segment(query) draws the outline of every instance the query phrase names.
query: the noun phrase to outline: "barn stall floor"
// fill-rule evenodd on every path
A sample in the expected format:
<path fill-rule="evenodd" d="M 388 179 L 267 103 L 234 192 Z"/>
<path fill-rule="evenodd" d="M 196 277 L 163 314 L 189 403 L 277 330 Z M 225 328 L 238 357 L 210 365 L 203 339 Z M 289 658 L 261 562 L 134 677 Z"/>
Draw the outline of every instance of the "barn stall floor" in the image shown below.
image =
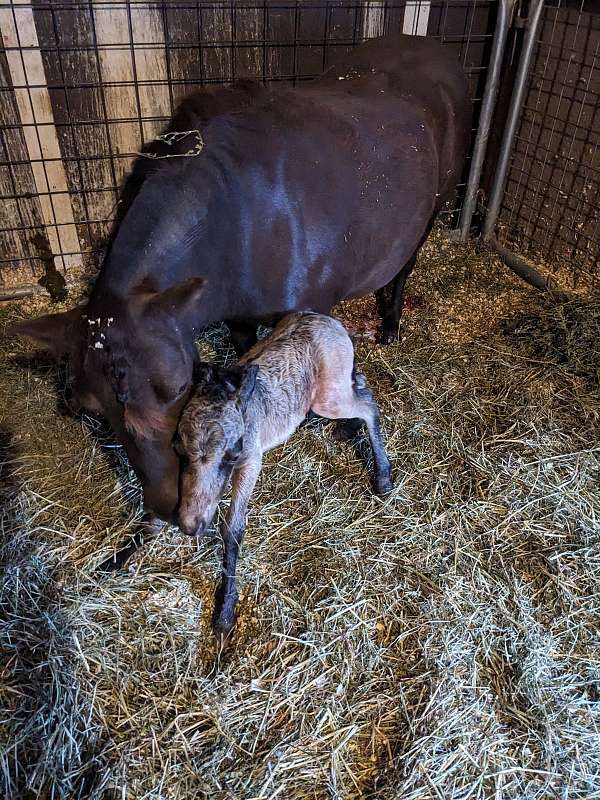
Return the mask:
<path fill-rule="evenodd" d="M 219 548 L 216 539 L 191 540 L 170 529 L 142 549 L 123 572 L 101 577 L 93 568 L 119 546 L 138 518 L 138 489 L 119 450 L 96 422 L 71 419 L 57 410 L 55 369 L 43 358 L 24 364 L 32 349 L 5 338 L 0 349 L 3 468 L 3 685 L 2 797 L 167 799 L 400 797 L 404 800 L 593 798 L 600 787 L 600 578 L 599 523 L 600 303 L 592 299 L 558 302 L 535 293 L 485 253 L 447 243 L 437 232 L 427 245 L 411 283 L 401 343 L 385 348 L 368 340 L 374 328 L 371 299 L 345 305 L 340 315 L 359 333 L 358 359 L 381 403 L 398 488 L 384 502 L 371 496 L 367 472 L 350 443 L 335 441 L 330 426 L 312 422 L 269 456 L 249 514 L 248 534 L 239 568 L 240 618 L 230 643 L 220 648 L 210 630 L 213 594 L 219 571 Z M 213 330 L 199 346 L 205 355 L 227 356 L 220 330 Z M 39 302 L 4 309 L 3 316 L 39 312 Z"/>

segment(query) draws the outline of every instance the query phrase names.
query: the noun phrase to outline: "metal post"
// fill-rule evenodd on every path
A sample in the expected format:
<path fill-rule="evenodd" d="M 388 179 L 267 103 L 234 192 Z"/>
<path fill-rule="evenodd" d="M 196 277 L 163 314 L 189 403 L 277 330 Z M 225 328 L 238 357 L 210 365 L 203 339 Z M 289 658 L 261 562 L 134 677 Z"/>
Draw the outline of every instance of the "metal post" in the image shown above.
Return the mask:
<path fill-rule="evenodd" d="M 500 0 L 488 75 L 481 110 L 478 128 L 464 201 L 461 213 L 459 227 L 459 238 L 462 242 L 467 240 L 476 203 L 476 199 L 490 132 L 492 120 L 498 93 L 501 69 L 508 33 L 516 0 Z"/>
<path fill-rule="evenodd" d="M 493 234 L 503 198 L 513 144 L 521 114 L 528 83 L 529 71 L 539 25 L 544 4 L 544 0 L 531 0 L 530 11 L 526 21 L 526 31 L 524 44 L 519 63 L 514 89 L 511 97 L 509 113 L 500 149 L 498 164 L 495 174 L 483 228 L 483 240 L 489 240 Z"/>

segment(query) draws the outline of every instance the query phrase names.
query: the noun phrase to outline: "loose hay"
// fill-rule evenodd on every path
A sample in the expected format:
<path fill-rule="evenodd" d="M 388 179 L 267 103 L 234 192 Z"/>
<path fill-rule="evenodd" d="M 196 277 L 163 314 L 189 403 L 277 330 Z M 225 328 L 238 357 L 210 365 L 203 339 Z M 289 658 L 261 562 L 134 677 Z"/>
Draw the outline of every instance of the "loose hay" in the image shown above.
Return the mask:
<path fill-rule="evenodd" d="M 359 334 L 358 359 L 380 401 L 398 488 L 384 502 L 371 496 L 367 470 L 350 443 L 335 441 L 331 427 L 313 421 L 269 457 L 251 506 L 246 543 L 239 567 L 240 617 L 231 642 L 220 650 L 209 628 L 221 554 L 215 539 L 193 541 L 171 529 L 136 554 L 125 571 L 104 577 L 93 568 L 123 542 L 139 517 L 139 487 L 103 426 L 59 414 L 53 366 L 43 360 L 26 369 L 14 360 L 29 348 L 6 339 L 2 344 L 2 536 L 3 796 L 14 798 L 212 798 L 401 798 L 405 800 L 488 798 L 600 797 L 599 526 L 600 300 L 553 303 L 522 284 L 487 254 L 449 244 L 435 235 L 409 284 L 409 303 L 400 344 L 385 349 L 371 343 L 373 299 L 345 305 L 340 315 Z M 199 344 L 205 357 L 233 358 L 217 326 Z"/>

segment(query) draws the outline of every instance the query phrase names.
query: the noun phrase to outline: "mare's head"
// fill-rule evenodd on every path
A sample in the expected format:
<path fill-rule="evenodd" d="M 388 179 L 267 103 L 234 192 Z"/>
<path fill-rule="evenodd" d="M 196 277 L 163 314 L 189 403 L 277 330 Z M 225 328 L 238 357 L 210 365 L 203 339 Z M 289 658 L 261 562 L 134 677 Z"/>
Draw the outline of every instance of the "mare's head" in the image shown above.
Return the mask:
<path fill-rule="evenodd" d="M 112 293 L 95 293 L 87 304 L 67 312 L 13 323 L 7 333 L 27 337 L 47 348 L 57 357 L 68 356 L 72 375 L 72 407 L 105 417 L 127 452 L 131 464 L 142 484 L 145 507 L 167 521 L 174 520 L 178 499 L 179 461 L 172 445 L 179 417 L 189 394 L 195 357 L 194 338 L 194 322 L 198 314 L 198 301 L 206 281 L 197 277 L 162 292 L 141 289 L 124 299 Z"/>

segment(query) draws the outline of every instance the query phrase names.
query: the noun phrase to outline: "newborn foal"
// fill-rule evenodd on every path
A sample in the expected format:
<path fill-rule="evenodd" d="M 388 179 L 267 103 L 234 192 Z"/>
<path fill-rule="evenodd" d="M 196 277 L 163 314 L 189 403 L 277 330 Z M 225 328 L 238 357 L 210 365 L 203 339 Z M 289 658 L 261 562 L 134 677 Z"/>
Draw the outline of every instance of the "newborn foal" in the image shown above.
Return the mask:
<path fill-rule="evenodd" d="M 224 547 L 224 576 L 221 588 L 222 602 L 217 610 L 216 629 L 225 633 L 232 628 L 237 600 L 235 573 L 238 552 L 244 533 L 248 502 L 260 472 L 263 453 L 285 441 L 303 421 L 309 411 L 328 419 L 358 419 L 366 424 L 374 456 L 374 481 L 376 493 L 382 495 L 392 490 L 391 467 L 380 434 L 378 409 L 364 376 L 354 372 L 354 347 L 343 326 L 333 318 L 313 313 L 293 313 L 282 319 L 271 334 L 252 348 L 234 369 L 221 369 L 203 365 L 200 369 L 198 383 L 181 417 L 176 448 L 182 457 L 181 492 L 179 523 L 183 531 L 191 535 L 200 534 L 210 525 L 230 477 L 232 481 L 232 498 L 222 532 Z"/>

